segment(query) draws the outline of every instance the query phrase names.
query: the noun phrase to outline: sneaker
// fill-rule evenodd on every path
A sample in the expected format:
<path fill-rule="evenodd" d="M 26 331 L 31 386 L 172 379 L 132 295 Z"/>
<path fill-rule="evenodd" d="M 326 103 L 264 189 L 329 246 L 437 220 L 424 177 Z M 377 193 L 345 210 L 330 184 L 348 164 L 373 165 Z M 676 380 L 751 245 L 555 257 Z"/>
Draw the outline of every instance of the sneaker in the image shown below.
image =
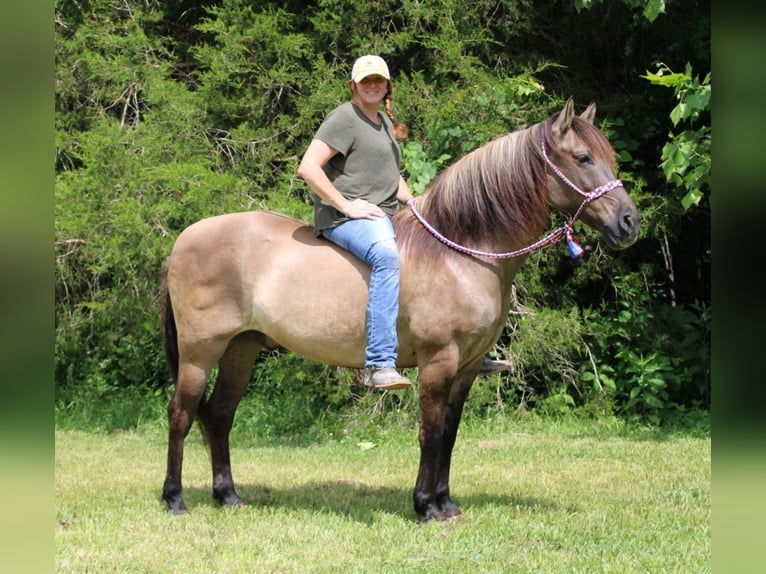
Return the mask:
<path fill-rule="evenodd" d="M 513 369 L 513 363 L 510 361 L 499 361 L 493 360 L 485 356 L 481 363 L 478 374 L 480 376 L 487 376 L 500 373 L 509 370 Z"/>
<path fill-rule="evenodd" d="M 363 384 L 369 387 L 382 390 L 397 390 L 407 388 L 412 386 L 411 381 L 401 375 L 392 367 L 377 367 L 371 366 L 365 368 L 364 375 Z"/>

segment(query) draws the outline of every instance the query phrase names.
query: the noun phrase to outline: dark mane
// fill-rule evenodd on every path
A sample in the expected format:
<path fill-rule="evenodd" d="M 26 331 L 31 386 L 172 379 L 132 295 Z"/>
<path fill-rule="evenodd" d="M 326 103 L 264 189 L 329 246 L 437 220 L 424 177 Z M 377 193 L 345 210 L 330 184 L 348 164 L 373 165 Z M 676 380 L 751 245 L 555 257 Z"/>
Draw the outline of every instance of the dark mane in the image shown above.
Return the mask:
<path fill-rule="evenodd" d="M 417 206 L 419 211 L 432 226 L 451 240 L 465 246 L 479 249 L 495 243 L 497 238 L 509 239 L 520 246 L 535 240 L 548 221 L 549 211 L 545 195 L 546 169 L 540 152 L 539 141 L 542 123 L 530 128 L 504 135 L 471 152 L 441 172 L 418 199 Z M 412 247 L 418 250 L 445 247 L 434 240 L 414 217 L 408 208 L 397 213 L 397 239 L 403 250 Z"/>
<path fill-rule="evenodd" d="M 417 208 L 424 218 L 443 235 L 452 241 L 470 248 L 491 250 L 488 246 L 500 244 L 512 245 L 509 250 L 525 246 L 537 240 L 549 222 L 549 208 L 546 198 L 547 169 L 540 149 L 541 138 L 545 138 L 549 153 L 558 164 L 573 160 L 569 157 L 557 157 L 551 134 L 554 117 L 547 121 L 522 130 L 506 134 L 471 152 L 441 172 L 418 199 Z M 402 209 L 393 218 L 401 251 L 410 250 L 427 258 L 450 250 L 433 238 L 414 216 L 410 209 Z M 573 117 L 571 126 L 576 135 L 584 142 L 593 156 L 603 159 L 613 166 L 616 162 L 614 150 L 609 142 L 595 126 L 578 117 Z"/>

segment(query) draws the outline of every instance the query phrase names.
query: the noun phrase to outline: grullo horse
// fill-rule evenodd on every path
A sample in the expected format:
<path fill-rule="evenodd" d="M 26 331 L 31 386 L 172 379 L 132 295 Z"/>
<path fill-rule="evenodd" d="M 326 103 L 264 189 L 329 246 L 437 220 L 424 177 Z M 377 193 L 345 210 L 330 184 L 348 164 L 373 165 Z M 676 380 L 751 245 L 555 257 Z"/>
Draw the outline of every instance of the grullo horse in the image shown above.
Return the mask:
<path fill-rule="evenodd" d="M 401 260 L 398 367 L 418 369 L 420 463 L 413 494 L 414 509 L 421 520 L 444 520 L 462 513 L 449 494 L 450 463 L 463 407 L 484 354 L 494 346 L 508 317 L 513 278 L 530 252 L 565 238 L 572 240 L 572 225 L 577 217 L 600 233 L 603 243 L 614 249 L 624 249 L 636 241 L 641 215 L 616 176 L 614 148 L 594 125 L 595 104 L 576 116 L 571 98 L 560 113 L 541 123 L 504 135 L 468 154 L 440 173 L 424 193 L 393 216 Z M 163 498 L 175 514 L 188 511 L 181 494 L 184 441 L 195 418 L 199 421 L 211 452 L 214 498 L 226 506 L 244 504 L 235 491 L 230 462 L 229 437 L 236 410 L 251 377 L 254 362 L 262 350 L 281 346 L 315 362 L 354 368 L 364 368 L 366 306 L 369 269 L 360 259 L 314 235 L 309 224 L 273 213 L 256 211 L 220 215 L 193 223 L 180 234 L 167 261 L 161 291 L 165 350 L 176 387 L 168 407 L 169 443 Z M 552 207 L 568 215 L 566 224 L 543 238 Z M 217 364 L 217 377 L 209 398 L 204 397 L 208 378 Z"/>

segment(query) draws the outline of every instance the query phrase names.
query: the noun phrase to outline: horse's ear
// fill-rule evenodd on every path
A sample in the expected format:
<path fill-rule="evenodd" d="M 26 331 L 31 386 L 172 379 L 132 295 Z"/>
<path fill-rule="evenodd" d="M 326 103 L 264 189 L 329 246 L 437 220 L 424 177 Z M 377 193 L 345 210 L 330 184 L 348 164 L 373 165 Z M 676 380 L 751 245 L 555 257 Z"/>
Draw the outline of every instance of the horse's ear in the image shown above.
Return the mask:
<path fill-rule="evenodd" d="M 572 120 L 574 116 L 574 105 L 573 98 L 570 96 L 558 117 L 553 124 L 552 129 L 552 133 L 556 139 L 560 139 L 566 131 L 570 128 Z"/>
<path fill-rule="evenodd" d="M 596 112 L 596 106 L 595 102 L 591 102 L 585 110 L 579 117 L 584 120 L 590 124 L 594 124 Z"/>

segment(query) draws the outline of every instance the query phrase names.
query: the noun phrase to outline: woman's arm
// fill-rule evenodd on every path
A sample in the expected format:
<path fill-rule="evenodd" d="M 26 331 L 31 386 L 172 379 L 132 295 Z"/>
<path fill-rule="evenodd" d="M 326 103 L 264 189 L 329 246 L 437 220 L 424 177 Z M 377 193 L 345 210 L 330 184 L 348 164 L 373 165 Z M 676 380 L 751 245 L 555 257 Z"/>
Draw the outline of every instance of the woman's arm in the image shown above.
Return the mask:
<path fill-rule="evenodd" d="M 298 175 L 303 178 L 313 191 L 327 203 L 349 218 L 365 218 L 372 219 L 386 215 L 381 208 L 363 199 L 356 199 L 351 201 L 341 194 L 325 174 L 323 166 L 339 152 L 320 139 L 313 139 L 305 152 L 297 171 Z"/>
<path fill-rule="evenodd" d="M 401 203 L 406 205 L 413 197 L 410 189 L 404 178 L 400 174 L 399 180 L 399 184 L 397 194 L 397 200 Z"/>

